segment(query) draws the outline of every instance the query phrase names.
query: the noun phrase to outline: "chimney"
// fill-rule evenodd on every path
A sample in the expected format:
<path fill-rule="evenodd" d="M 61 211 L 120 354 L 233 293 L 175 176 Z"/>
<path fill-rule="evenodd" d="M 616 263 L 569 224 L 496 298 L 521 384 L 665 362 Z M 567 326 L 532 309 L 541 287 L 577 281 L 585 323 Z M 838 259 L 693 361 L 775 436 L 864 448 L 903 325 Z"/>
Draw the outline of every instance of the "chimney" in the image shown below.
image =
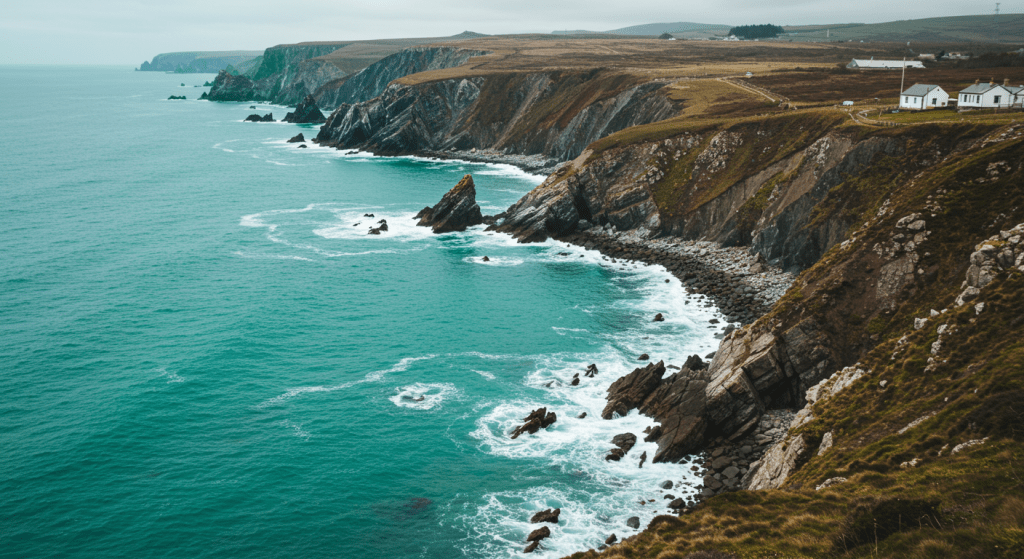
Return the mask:
<path fill-rule="evenodd" d="M 1008 78 L 1004 78 L 1003 86 L 1008 86 L 1009 84 L 1009 80 Z"/>
<path fill-rule="evenodd" d="M 973 83 L 976 85 L 978 85 L 980 83 L 980 79 L 975 79 L 977 80 Z"/>
<path fill-rule="evenodd" d="M 990 78 L 989 86 L 993 86 L 995 85 L 994 78 Z"/>

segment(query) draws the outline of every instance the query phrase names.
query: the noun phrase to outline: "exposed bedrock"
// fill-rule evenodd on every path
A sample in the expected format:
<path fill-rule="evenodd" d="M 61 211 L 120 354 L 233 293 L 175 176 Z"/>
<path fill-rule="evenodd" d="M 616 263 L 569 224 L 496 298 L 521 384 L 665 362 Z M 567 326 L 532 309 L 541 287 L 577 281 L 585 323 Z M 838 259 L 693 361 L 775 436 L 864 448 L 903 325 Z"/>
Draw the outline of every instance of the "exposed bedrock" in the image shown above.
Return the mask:
<path fill-rule="evenodd" d="M 357 148 L 383 155 L 423 154 L 442 155 L 456 151 L 489 150 L 507 154 L 539 155 L 559 162 L 574 158 L 590 143 L 613 132 L 632 126 L 661 120 L 675 114 L 673 104 L 660 93 L 663 83 L 655 82 L 640 83 L 635 77 L 595 71 L 586 72 L 555 71 L 529 74 L 499 74 L 433 81 L 408 85 L 392 82 L 380 96 L 362 103 L 340 105 L 329 118 L 316 139 L 320 144 L 344 149 Z"/>
<path fill-rule="evenodd" d="M 313 95 L 321 107 L 333 109 L 344 103 L 352 104 L 367 101 L 381 94 L 392 81 L 416 73 L 457 67 L 465 63 L 472 57 L 488 54 L 484 51 L 470 50 L 453 47 L 412 47 L 388 56 L 351 75 L 331 80 L 322 84 Z"/>
<path fill-rule="evenodd" d="M 892 156 L 903 152 L 903 141 L 892 138 L 853 139 L 843 132 L 822 130 L 819 139 L 764 166 L 730 161 L 729 157 L 747 141 L 745 153 L 769 150 L 777 139 L 771 131 L 773 119 L 766 119 L 758 130 L 743 122 L 744 135 L 707 132 L 703 134 L 686 133 L 661 141 L 608 149 L 598 154 L 587 152 L 551 176 L 510 208 L 496 229 L 513 235 L 523 242 L 541 241 L 549 237 L 560 238 L 595 227 L 612 227 L 617 231 L 634 231 L 641 237 L 665 236 L 716 241 L 726 246 L 748 245 L 772 263 L 792 272 L 811 266 L 827 250 L 844 239 L 852 220 L 837 211 L 822 219 L 815 219 L 814 211 L 836 185 L 862 174 L 881 156 Z M 735 171 L 725 171 L 728 164 L 738 165 Z"/>
<path fill-rule="evenodd" d="M 235 75 L 223 70 L 219 72 L 206 98 L 215 101 L 247 101 L 256 100 L 288 105 L 295 105 L 329 81 L 346 76 L 345 72 L 329 61 L 316 58 L 328 54 L 344 46 L 344 42 L 343 43 L 280 45 L 266 49 L 255 67 L 244 75 Z"/>
<path fill-rule="evenodd" d="M 319 124 L 325 122 L 326 118 L 320 110 L 315 100 L 312 95 L 307 95 L 305 99 L 297 106 L 295 111 L 287 113 L 283 121 L 292 123 L 309 124 Z"/>
<path fill-rule="evenodd" d="M 457 231 L 464 231 L 469 227 L 483 223 L 483 218 L 479 206 L 475 200 L 475 186 L 471 175 L 467 174 L 461 179 L 459 183 L 443 196 L 439 203 L 433 207 L 424 208 L 415 217 L 418 221 L 417 225 L 431 227 L 434 233 L 443 233 Z"/>

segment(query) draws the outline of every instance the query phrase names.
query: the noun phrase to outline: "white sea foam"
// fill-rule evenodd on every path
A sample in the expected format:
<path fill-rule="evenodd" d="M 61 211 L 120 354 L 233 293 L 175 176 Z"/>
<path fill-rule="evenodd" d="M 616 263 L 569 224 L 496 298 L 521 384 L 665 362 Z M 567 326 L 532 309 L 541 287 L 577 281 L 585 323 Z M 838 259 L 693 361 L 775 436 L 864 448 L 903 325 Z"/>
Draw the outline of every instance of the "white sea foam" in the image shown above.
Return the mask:
<path fill-rule="evenodd" d="M 520 258 L 498 257 L 487 257 L 488 261 L 484 261 L 484 256 L 480 256 L 478 257 L 467 257 L 463 258 L 463 262 L 492 266 L 505 267 L 523 265 L 524 260 Z"/>
<path fill-rule="evenodd" d="M 185 379 L 174 372 L 167 371 L 166 368 L 160 368 L 156 370 L 159 372 L 161 377 L 167 378 L 167 384 L 177 383 L 181 383 L 185 381 Z"/>
<path fill-rule="evenodd" d="M 313 262 L 314 260 L 300 256 L 269 254 L 262 254 L 244 253 L 240 251 L 235 251 L 232 253 L 243 258 L 254 259 L 263 259 L 286 260 L 295 260 L 300 261 Z"/>
<path fill-rule="evenodd" d="M 257 409 L 261 409 L 279 404 L 301 395 L 317 393 L 327 393 L 346 389 L 358 384 L 370 382 L 380 382 L 387 374 L 405 371 L 414 363 L 418 361 L 433 359 L 437 355 L 427 355 L 419 357 L 404 358 L 388 369 L 379 370 L 368 373 L 361 379 L 328 386 L 318 385 L 292 388 L 280 395 L 255 405 Z"/>
<path fill-rule="evenodd" d="M 328 239 L 343 239 L 347 240 L 360 239 L 364 240 L 387 239 L 403 241 L 413 241 L 429 239 L 435 236 L 430 228 L 416 225 L 415 212 L 391 213 L 378 211 L 366 211 L 359 209 L 337 209 L 332 212 L 336 220 L 334 223 L 314 229 L 313 233 L 320 237 Z M 388 227 L 388 231 L 382 231 L 379 236 L 368 234 L 369 229 L 379 227 L 380 220 L 386 220 Z M 364 213 L 373 213 L 375 217 L 365 217 Z"/>
<path fill-rule="evenodd" d="M 473 371 L 474 372 L 485 378 L 489 380 L 495 380 L 495 376 L 494 374 L 487 371 L 472 369 Z"/>
<path fill-rule="evenodd" d="M 421 410 L 429 410 L 441 405 L 444 400 L 457 392 L 455 385 L 448 383 L 417 383 L 396 389 L 397 393 L 388 399 L 399 407 Z"/>
<path fill-rule="evenodd" d="M 288 420 L 283 420 L 280 424 L 291 430 L 294 436 L 301 438 L 307 442 L 311 436 L 310 434 L 302 429 L 302 424 L 296 424 Z"/>

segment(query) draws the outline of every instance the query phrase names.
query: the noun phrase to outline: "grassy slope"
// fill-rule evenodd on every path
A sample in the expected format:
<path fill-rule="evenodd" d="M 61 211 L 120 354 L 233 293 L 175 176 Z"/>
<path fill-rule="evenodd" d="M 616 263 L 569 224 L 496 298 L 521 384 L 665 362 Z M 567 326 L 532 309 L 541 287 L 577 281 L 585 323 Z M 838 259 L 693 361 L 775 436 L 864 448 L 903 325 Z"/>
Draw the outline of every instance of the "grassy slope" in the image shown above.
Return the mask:
<path fill-rule="evenodd" d="M 877 184 L 841 184 L 831 196 L 834 204 L 870 217 L 886 198 L 895 211 L 856 232 L 857 241 L 846 247 L 836 247 L 800 277 L 787 296 L 762 322 L 793 323 L 809 315 L 848 331 L 851 343 L 861 344 L 855 356 L 871 374 L 846 391 L 814 408 L 816 419 L 800 430 L 814 448 L 826 432 L 833 432 L 836 445 L 823 456 L 813 456 L 779 491 L 730 493 L 710 499 L 702 508 L 680 517 L 658 517 L 647 532 L 602 554 L 608 557 L 682 558 L 693 551 L 713 549 L 746 557 L 1024 557 L 1024 361 L 1024 341 L 1018 336 L 1024 319 L 1024 274 L 1004 274 L 982 292 L 985 311 L 976 317 L 972 306 L 953 309 L 974 243 L 1024 220 L 1024 175 L 1018 162 L 1024 159 L 1024 140 L 1018 139 L 964 151 L 915 175 Z M 865 308 L 864 291 L 873 287 L 871 271 L 881 263 L 870 247 L 889 238 L 896 220 L 913 212 L 924 213 L 931 235 L 920 265 L 927 271 L 906 289 L 895 311 Z M 940 322 L 956 327 L 938 357 L 948 361 L 926 371 L 928 354 Z M 913 330 L 913 318 L 927 316 L 931 308 L 951 310 L 921 330 Z M 951 457 L 950 449 L 960 442 L 990 436 L 989 442 Z M 991 178 L 990 165 L 1002 161 L 1017 163 L 1015 172 Z M 813 488 L 825 480 L 840 475 L 850 481 L 819 492 Z M 896 431 L 929 412 L 937 415 L 902 435 Z M 957 135 L 953 127 L 932 129 L 931 134 Z M 906 334 L 906 344 L 893 360 L 894 345 Z M 923 209 L 935 202 L 941 207 L 933 218 Z M 916 458 L 921 461 L 916 468 L 900 468 L 901 463 Z M 959 134 L 976 137 L 980 131 L 960 130 Z"/>

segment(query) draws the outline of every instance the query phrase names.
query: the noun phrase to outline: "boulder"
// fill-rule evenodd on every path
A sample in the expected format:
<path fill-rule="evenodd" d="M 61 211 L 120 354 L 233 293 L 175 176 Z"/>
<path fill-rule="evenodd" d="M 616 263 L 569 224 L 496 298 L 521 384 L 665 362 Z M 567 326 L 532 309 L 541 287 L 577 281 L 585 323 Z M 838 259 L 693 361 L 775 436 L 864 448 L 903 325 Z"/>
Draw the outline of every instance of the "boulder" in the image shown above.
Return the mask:
<path fill-rule="evenodd" d="M 615 534 L 611 534 L 605 541 L 605 545 L 610 545 L 614 544 L 617 540 L 617 536 Z"/>
<path fill-rule="evenodd" d="M 524 433 L 534 434 L 541 429 L 545 428 L 556 422 L 558 416 L 553 412 L 547 412 L 546 408 L 542 407 L 531 412 L 524 420 L 524 424 L 516 428 L 511 434 L 511 438 L 515 439 Z"/>
<path fill-rule="evenodd" d="M 272 113 L 268 113 L 262 117 L 257 114 L 252 114 L 248 116 L 245 120 L 247 122 L 275 122 Z"/>
<path fill-rule="evenodd" d="M 543 539 L 549 537 L 551 533 L 550 529 L 546 525 L 531 532 L 526 539 L 527 541 L 532 542 L 538 542 Z"/>
<path fill-rule="evenodd" d="M 431 227 L 434 233 L 443 233 L 455 231 L 464 231 L 469 227 L 483 223 L 483 218 L 479 206 L 475 200 L 475 186 L 471 175 L 467 174 L 459 183 L 443 196 L 439 203 L 432 208 L 425 208 L 415 216 L 419 219 L 418 225 Z"/>
<path fill-rule="evenodd" d="M 637 407 L 660 385 L 662 378 L 666 371 L 663 361 L 656 363 L 651 363 L 644 367 L 635 369 L 632 373 L 626 375 L 615 381 L 608 389 L 607 404 L 602 412 L 602 418 L 610 419 L 616 414 L 624 416 L 632 409 Z"/>
<path fill-rule="evenodd" d="M 294 112 L 287 113 L 283 120 L 286 122 L 305 124 L 321 124 L 326 122 L 326 118 L 318 107 L 315 100 L 312 95 L 307 95 L 303 100 L 296 108 Z"/>
<path fill-rule="evenodd" d="M 636 443 L 637 439 L 636 435 L 629 433 L 624 433 L 614 436 L 611 442 L 616 446 L 622 450 L 624 454 L 629 452 L 629 451 Z"/>
<path fill-rule="evenodd" d="M 634 516 L 627 519 L 626 524 L 629 527 L 635 529 L 639 529 L 640 523 L 639 517 Z"/>
<path fill-rule="evenodd" d="M 305 144 L 301 144 L 296 148 L 307 148 L 309 147 Z"/>
<path fill-rule="evenodd" d="M 640 361 L 648 361 L 650 358 L 648 354 L 644 353 L 638 357 L 639 362 Z"/>
<path fill-rule="evenodd" d="M 300 133 L 286 141 L 288 142 L 286 143 L 298 143 L 305 142 L 305 139 L 302 133 Z"/>
<path fill-rule="evenodd" d="M 647 455 L 646 451 L 644 452 L 643 452 L 640 458 L 639 466 L 638 467 L 642 469 L 643 465 L 647 459 Z"/>
<path fill-rule="evenodd" d="M 524 550 L 523 553 L 531 553 L 535 551 L 539 546 L 539 539 L 538 541 L 534 541 L 527 546 Z"/>
<path fill-rule="evenodd" d="M 598 372 L 598 367 L 594 364 L 590 364 L 587 368 L 585 374 L 585 376 L 590 377 L 595 377 Z"/>
<path fill-rule="evenodd" d="M 654 318 L 652 322 L 660 322 L 664 321 L 664 317 L 663 317 L 662 313 L 657 313 Z"/>
<path fill-rule="evenodd" d="M 530 519 L 530 523 L 536 523 L 547 522 L 557 524 L 559 523 L 560 507 L 555 509 L 549 509 L 535 513 Z"/>

